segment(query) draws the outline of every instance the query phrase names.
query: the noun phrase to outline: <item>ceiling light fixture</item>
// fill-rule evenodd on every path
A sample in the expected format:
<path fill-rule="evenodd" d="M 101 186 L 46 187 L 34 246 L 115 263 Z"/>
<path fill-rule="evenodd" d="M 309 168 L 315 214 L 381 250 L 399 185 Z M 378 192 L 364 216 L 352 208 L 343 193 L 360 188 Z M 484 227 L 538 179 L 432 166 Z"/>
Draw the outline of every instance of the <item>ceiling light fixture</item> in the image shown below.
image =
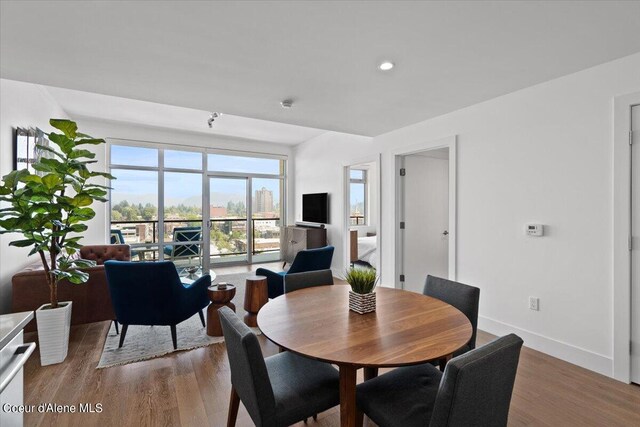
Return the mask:
<path fill-rule="evenodd" d="M 210 115 L 208 120 L 207 121 L 209 128 L 212 128 L 213 122 L 214 124 L 215 119 L 221 116 L 221 113 L 213 112 Z"/>
<path fill-rule="evenodd" d="M 291 108 L 293 104 L 293 100 L 291 99 L 286 99 L 280 102 L 281 107 L 287 109 Z"/>
<path fill-rule="evenodd" d="M 394 63 L 389 61 L 385 61 L 381 63 L 380 64 L 378 67 L 381 71 L 389 71 L 394 68 Z"/>

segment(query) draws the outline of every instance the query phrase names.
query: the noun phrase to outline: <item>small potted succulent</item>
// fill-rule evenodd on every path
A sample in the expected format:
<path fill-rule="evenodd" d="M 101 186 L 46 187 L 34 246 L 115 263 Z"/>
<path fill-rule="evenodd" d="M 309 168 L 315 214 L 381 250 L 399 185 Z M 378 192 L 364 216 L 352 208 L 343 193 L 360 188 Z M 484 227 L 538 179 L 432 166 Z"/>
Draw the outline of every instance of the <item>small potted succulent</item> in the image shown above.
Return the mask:
<path fill-rule="evenodd" d="M 357 313 L 362 314 L 376 311 L 376 295 L 374 291 L 378 280 L 375 269 L 369 268 L 352 268 L 346 271 L 345 279 L 351 287 L 349 294 L 349 309 Z"/>
<path fill-rule="evenodd" d="M 90 171 L 88 165 L 96 163 L 95 154 L 81 146 L 105 144 L 105 140 L 93 138 L 77 131 L 76 122 L 63 119 L 50 119 L 50 125 L 62 133 L 48 133 L 48 139 L 56 145 L 57 149 L 44 145 L 37 145 L 37 150 L 50 156 L 43 156 L 31 166 L 38 173 L 32 173 L 28 169 L 16 170 L 3 177 L 0 183 L 0 203 L 4 204 L 0 212 L 0 234 L 9 233 L 22 234 L 21 239 L 10 242 L 10 246 L 31 248 L 29 255 L 39 255 L 50 292 L 50 302 L 37 309 L 36 314 L 41 361 L 42 366 L 62 362 L 66 358 L 68 349 L 72 301 L 58 301 L 58 284 L 63 280 L 76 284 L 86 283 L 90 275 L 82 269 L 96 265 L 93 261 L 78 259 L 75 255 L 81 246 L 79 242 L 88 227 L 86 223 L 95 216 L 95 212 L 90 206 L 96 201 L 105 202 L 108 187 L 94 183 L 92 179 L 98 177 L 114 179 L 109 173 Z"/>

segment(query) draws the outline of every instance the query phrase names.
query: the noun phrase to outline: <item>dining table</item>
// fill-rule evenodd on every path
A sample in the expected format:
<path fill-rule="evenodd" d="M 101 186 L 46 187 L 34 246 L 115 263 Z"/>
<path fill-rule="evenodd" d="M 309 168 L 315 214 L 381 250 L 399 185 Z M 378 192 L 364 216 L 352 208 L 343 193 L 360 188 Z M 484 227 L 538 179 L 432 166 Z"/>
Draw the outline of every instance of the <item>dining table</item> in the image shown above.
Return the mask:
<path fill-rule="evenodd" d="M 375 377 L 379 368 L 407 366 L 436 361 L 443 364 L 451 358 L 453 353 L 468 343 L 472 335 L 472 327 L 467 317 L 456 308 L 438 299 L 404 290 L 379 286 L 376 290 L 376 311 L 364 314 L 359 314 L 349 310 L 349 286 L 336 284 L 306 288 L 285 294 L 269 301 L 258 313 L 257 324 L 264 336 L 283 349 L 306 357 L 336 365 L 339 370 L 340 404 L 340 419 L 342 427 L 355 427 L 357 420 L 356 396 L 357 370 L 363 367 L 365 380 Z"/>

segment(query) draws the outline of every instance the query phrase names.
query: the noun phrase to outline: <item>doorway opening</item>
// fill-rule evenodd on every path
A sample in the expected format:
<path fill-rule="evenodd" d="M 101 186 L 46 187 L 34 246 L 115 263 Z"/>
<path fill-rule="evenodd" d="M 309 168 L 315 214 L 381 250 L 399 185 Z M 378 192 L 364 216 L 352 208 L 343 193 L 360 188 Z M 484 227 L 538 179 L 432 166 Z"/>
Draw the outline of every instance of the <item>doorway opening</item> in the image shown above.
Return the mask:
<path fill-rule="evenodd" d="M 396 154 L 396 165 L 397 169 L 396 182 L 397 205 L 396 210 L 396 287 L 410 291 L 422 293 L 427 275 L 455 279 L 455 220 L 456 216 L 455 193 L 455 137 L 441 141 L 434 146 Z"/>

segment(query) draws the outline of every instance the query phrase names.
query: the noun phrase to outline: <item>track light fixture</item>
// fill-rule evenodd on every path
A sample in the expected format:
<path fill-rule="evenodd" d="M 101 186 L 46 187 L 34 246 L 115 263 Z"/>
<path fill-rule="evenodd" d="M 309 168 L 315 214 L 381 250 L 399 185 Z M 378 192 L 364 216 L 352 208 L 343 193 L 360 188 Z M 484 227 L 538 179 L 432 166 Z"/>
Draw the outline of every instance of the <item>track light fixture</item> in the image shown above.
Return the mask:
<path fill-rule="evenodd" d="M 209 128 L 212 128 L 214 123 L 215 119 L 221 116 L 221 114 L 216 112 L 212 112 L 209 117 L 208 121 L 207 121 Z"/>

